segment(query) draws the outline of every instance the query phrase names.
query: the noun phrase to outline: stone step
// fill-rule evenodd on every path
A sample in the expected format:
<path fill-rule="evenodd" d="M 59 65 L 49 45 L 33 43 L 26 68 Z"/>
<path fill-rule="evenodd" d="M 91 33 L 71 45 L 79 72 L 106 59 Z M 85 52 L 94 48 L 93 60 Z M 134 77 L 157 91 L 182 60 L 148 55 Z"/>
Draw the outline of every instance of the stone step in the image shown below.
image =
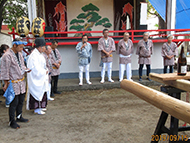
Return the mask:
<path fill-rule="evenodd" d="M 105 89 L 120 88 L 120 82 L 117 80 L 120 78 L 116 77 L 111 78 L 116 82 L 112 83 L 111 83 L 107 81 L 107 77 L 105 80 L 105 83 L 103 84 L 100 83 L 100 78 L 91 78 L 92 85 L 90 85 L 86 84 L 85 78 L 83 84 L 84 85 L 80 86 L 78 85 L 79 81 L 79 79 L 59 79 L 58 86 L 58 90 L 61 91 L 66 91 L 83 90 L 92 90 Z M 160 83 L 153 81 L 148 81 L 145 76 L 144 78 L 143 76 L 142 81 L 140 81 L 138 80 L 138 76 L 134 76 L 132 79 L 134 80 L 132 81 L 138 82 L 144 85 L 149 86 L 157 86 L 161 85 Z"/>

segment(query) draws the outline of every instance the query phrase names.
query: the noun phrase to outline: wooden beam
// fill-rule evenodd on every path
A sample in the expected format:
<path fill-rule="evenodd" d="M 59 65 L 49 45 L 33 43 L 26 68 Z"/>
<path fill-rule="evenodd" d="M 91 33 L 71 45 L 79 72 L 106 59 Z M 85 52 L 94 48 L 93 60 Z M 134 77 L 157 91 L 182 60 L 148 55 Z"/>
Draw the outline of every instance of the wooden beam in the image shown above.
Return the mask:
<path fill-rule="evenodd" d="M 174 117 L 179 119 L 188 123 L 190 123 L 190 104 L 186 102 L 182 101 L 167 95 L 167 94 L 161 92 L 150 88 L 140 84 L 139 83 L 127 80 L 123 80 L 120 85 L 121 87 L 122 88 L 132 93 L 142 99 L 158 108 Z"/>
<path fill-rule="evenodd" d="M 190 79 L 190 72 L 186 72 L 188 73 L 184 76 L 178 76 L 177 73 L 170 73 L 164 74 L 150 73 L 150 76 L 153 77 L 158 78 L 164 81 L 173 81 L 179 79 Z"/>
<path fill-rule="evenodd" d="M 190 92 L 190 81 L 184 79 L 189 79 L 189 71 L 187 75 L 188 76 L 179 76 L 175 75 L 172 79 L 172 75 L 174 74 L 162 74 L 150 73 L 149 78 L 150 76 L 150 79 L 154 80 L 154 81 L 168 85 L 182 90 Z"/>

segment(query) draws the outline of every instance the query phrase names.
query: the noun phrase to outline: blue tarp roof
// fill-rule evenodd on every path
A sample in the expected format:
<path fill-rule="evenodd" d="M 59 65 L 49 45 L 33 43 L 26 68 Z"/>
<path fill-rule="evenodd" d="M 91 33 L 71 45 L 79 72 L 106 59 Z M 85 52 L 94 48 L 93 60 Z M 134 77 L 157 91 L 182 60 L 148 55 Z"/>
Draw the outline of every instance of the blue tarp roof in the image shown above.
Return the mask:
<path fill-rule="evenodd" d="M 152 5 L 159 14 L 163 19 L 165 22 L 165 18 L 166 6 L 166 0 L 149 0 Z"/>
<path fill-rule="evenodd" d="M 190 1 L 188 0 L 177 0 L 176 3 L 176 27 L 175 25 L 176 29 L 190 29 Z"/>
<path fill-rule="evenodd" d="M 175 28 L 178 29 L 190 29 L 190 1 L 188 0 L 176 0 L 176 21 Z M 166 10 L 166 0 L 149 0 L 152 5 L 164 20 L 165 20 Z"/>

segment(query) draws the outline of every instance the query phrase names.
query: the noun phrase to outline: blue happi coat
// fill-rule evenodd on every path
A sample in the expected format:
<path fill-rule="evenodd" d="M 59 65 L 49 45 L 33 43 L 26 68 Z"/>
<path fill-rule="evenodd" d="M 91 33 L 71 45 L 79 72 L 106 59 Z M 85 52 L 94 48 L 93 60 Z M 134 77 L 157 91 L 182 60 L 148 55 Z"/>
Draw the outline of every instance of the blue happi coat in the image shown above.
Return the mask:
<path fill-rule="evenodd" d="M 90 60 L 92 56 L 92 48 L 91 44 L 87 42 L 85 48 L 84 47 L 81 51 L 81 48 L 83 44 L 82 42 L 79 42 L 76 47 L 76 50 L 78 54 L 78 59 L 79 57 L 78 62 L 79 66 L 85 66 L 89 64 L 90 62 Z"/>

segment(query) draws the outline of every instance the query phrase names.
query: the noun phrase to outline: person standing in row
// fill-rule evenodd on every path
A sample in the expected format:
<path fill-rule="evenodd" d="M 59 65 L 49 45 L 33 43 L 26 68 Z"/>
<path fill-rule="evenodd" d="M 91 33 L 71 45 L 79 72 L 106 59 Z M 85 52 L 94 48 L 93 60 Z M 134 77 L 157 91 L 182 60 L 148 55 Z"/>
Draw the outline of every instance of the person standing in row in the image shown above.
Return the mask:
<path fill-rule="evenodd" d="M 8 87 L 10 80 L 11 80 L 15 96 L 13 100 L 10 104 L 9 109 L 9 123 L 10 127 L 17 129 L 21 127 L 15 122 L 28 122 L 30 120 L 23 118 L 22 113 L 23 102 L 24 102 L 26 90 L 26 83 L 24 80 L 24 73 L 25 73 L 27 68 L 26 67 L 24 63 L 24 60 L 21 52 L 23 49 L 24 45 L 28 44 L 26 43 L 28 42 L 23 42 L 19 39 L 18 38 L 14 39 L 12 44 L 13 44 L 12 48 L 5 53 L 2 58 L 1 65 L 1 80 L 4 80 L 4 85 L 3 90 L 6 91 Z M 15 120 L 15 110 L 16 112 L 16 121 Z"/>
<path fill-rule="evenodd" d="M 88 37 L 87 35 L 83 35 L 82 38 L 82 42 L 79 42 L 76 47 L 76 50 L 78 54 L 78 56 L 79 60 L 78 58 L 79 71 L 80 69 L 79 74 L 79 85 L 82 86 L 83 84 L 83 71 L 85 67 L 85 71 L 86 79 L 87 84 L 93 84 L 90 82 L 90 78 L 89 71 L 90 63 L 92 56 L 92 47 L 90 43 L 88 42 L 86 41 L 88 41 Z"/>
<path fill-rule="evenodd" d="M 7 52 L 9 50 L 9 46 L 5 44 L 2 44 L 0 47 L 0 67 L 1 67 L 1 63 L 2 57 L 6 51 Z M 1 87 L 5 84 L 3 83 L 5 82 L 1 81 Z M 9 107 L 9 105 L 4 105 L 7 107 Z M 1 69 L 0 70 L 0 75 L 1 73 Z M 0 103 L 2 102 L 1 100 Z"/>
<path fill-rule="evenodd" d="M 46 61 L 43 55 L 44 50 L 45 52 L 45 47 L 46 43 L 44 38 L 42 37 L 40 37 L 35 39 L 35 47 L 36 47 L 32 53 L 31 54 L 28 60 L 27 65 L 28 68 L 31 69 L 31 72 L 27 74 L 28 89 L 27 104 L 27 110 L 35 109 L 34 112 L 40 115 L 45 114 L 47 103 L 47 92 L 49 89 L 49 83 L 48 74 L 49 74 L 48 70 L 46 66 Z"/>
<path fill-rule="evenodd" d="M 116 48 L 115 47 L 115 43 L 113 39 L 114 38 L 109 37 L 109 31 L 108 29 L 104 29 L 103 32 L 103 37 L 99 39 L 98 44 L 98 51 L 102 52 L 101 53 L 102 70 L 101 71 L 101 79 L 100 83 L 104 83 L 105 81 L 105 70 L 107 66 L 108 70 L 107 68 L 108 77 L 108 81 L 110 82 L 114 82 L 114 80 L 112 80 L 112 66 L 113 56 L 112 52 L 115 52 Z"/>
<path fill-rule="evenodd" d="M 58 80 L 60 73 L 60 67 L 62 60 L 61 55 L 57 48 L 58 44 L 58 41 L 54 40 L 53 40 L 51 45 L 52 51 L 50 55 L 52 66 L 53 70 L 52 68 L 51 76 L 52 80 L 51 78 L 51 97 L 52 97 L 56 96 L 53 94 L 61 94 L 58 90 L 57 92 Z"/>
<path fill-rule="evenodd" d="M 143 35 L 143 39 L 138 42 L 136 54 L 139 56 L 138 65 L 139 63 L 139 81 L 142 81 L 142 72 L 144 64 L 146 65 L 147 71 L 147 78 L 150 82 L 152 80 L 150 79 L 149 78 L 149 74 L 151 71 L 151 56 L 153 53 L 153 44 L 152 40 L 148 39 L 149 37 L 149 33 L 147 32 L 146 31 Z"/>
<path fill-rule="evenodd" d="M 120 40 L 118 44 L 117 53 L 118 54 L 119 54 L 119 81 L 121 82 L 123 79 L 125 69 L 126 71 L 126 75 L 128 80 L 131 80 L 132 75 L 131 64 L 131 56 L 133 53 L 134 49 L 132 40 L 129 39 L 129 34 L 130 33 L 126 32 L 125 31 L 123 39 Z"/>
<path fill-rule="evenodd" d="M 49 72 L 48 76 L 49 78 L 49 83 L 48 81 L 49 85 L 48 83 L 49 87 L 49 91 L 47 93 L 47 100 L 53 101 L 55 99 L 51 97 L 50 98 L 51 90 L 51 78 L 52 66 L 50 58 L 50 55 L 52 51 L 51 46 L 47 45 L 49 46 L 45 46 L 45 50 L 43 54 L 46 61 L 46 66 Z"/>
<path fill-rule="evenodd" d="M 167 69 L 168 69 L 167 67 L 169 66 L 169 73 L 173 73 L 174 59 L 177 54 L 177 46 L 173 41 L 172 43 L 173 37 L 174 36 L 169 34 L 167 37 L 168 42 L 167 40 L 167 42 L 163 44 L 161 54 L 163 58 L 164 62 L 164 71 L 162 72 L 167 73 Z"/>

